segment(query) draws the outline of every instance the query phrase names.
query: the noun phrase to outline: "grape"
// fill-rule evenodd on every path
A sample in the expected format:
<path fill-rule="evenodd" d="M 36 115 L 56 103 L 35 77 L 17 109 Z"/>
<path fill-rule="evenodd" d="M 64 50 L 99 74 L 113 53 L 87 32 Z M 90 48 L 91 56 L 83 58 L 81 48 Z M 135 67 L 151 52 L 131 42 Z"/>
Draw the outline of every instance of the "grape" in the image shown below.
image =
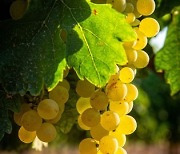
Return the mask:
<path fill-rule="evenodd" d="M 91 98 L 88 98 L 80 97 L 77 102 L 76 104 L 76 108 L 79 114 L 82 114 L 86 109 L 91 108 L 90 99 Z"/>
<path fill-rule="evenodd" d="M 58 112 L 57 116 L 54 118 L 50 120 L 47 120 L 47 122 L 54 124 L 55 124 L 61 119 L 62 113 L 63 112 Z"/>
<path fill-rule="evenodd" d="M 96 126 L 100 121 L 100 113 L 96 110 L 92 108 L 90 108 L 86 109 L 82 114 L 81 117 L 82 121 L 86 126 L 91 127 Z"/>
<path fill-rule="evenodd" d="M 63 79 L 63 81 L 58 83 L 58 86 L 61 86 L 65 88 L 69 91 L 70 90 L 70 86 L 69 82 L 65 79 Z"/>
<path fill-rule="evenodd" d="M 78 118 L 78 124 L 81 129 L 86 130 L 90 130 L 90 127 L 86 126 L 82 121 L 81 115 L 79 115 Z"/>
<path fill-rule="evenodd" d="M 129 108 L 129 104 L 127 102 L 123 101 L 119 101 L 115 102 L 116 101 L 110 101 L 110 104 L 109 109 L 114 112 L 115 112 L 120 116 L 122 116 L 128 113 Z"/>
<path fill-rule="evenodd" d="M 124 100 L 128 102 L 134 101 L 138 96 L 138 90 L 135 85 L 131 84 L 126 84 L 127 88 L 127 92 L 128 91 L 126 96 L 125 96 Z"/>
<path fill-rule="evenodd" d="M 116 138 L 118 142 L 118 144 L 121 148 L 122 147 L 125 145 L 126 141 L 126 136 L 125 135 L 120 133 L 116 131 L 110 131 L 109 135 Z"/>
<path fill-rule="evenodd" d="M 127 154 L 126 150 L 124 148 L 120 147 L 119 147 L 117 151 L 117 152 L 114 153 L 116 154 Z"/>
<path fill-rule="evenodd" d="M 135 62 L 132 64 L 137 68 L 143 68 L 147 66 L 149 62 L 149 58 L 148 54 L 144 51 L 142 50 L 138 50 L 137 53 L 137 58 Z"/>
<path fill-rule="evenodd" d="M 124 83 L 130 83 L 134 78 L 134 71 L 129 67 L 125 67 L 120 70 L 120 75 L 119 76 L 120 80 Z"/>
<path fill-rule="evenodd" d="M 136 41 L 133 41 L 129 42 L 123 42 L 123 48 L 124 46 L 125 50 L 129 50 L 130 48 L 130 51 L 133 46 L 134 46 L 135 42 Z"/>
<path fill-rule="evenodd" d="M 124 50 L 126 51 L 127 58 L 128 60 L 128 64 L 133 64 L 133 62 L 135 62 L 137 58 L 137 54 L 136 50 L 132 49 L 128 49 Z"/>
<path fill-rule="evenodd" d="M 18 132 L 18 136 L 21 141 L 25 143 L 30 143 L 34 141 L 32 140 L 34 140 L 36 136 L 36 132 L 34 131 L 28 131 L 25 129 L 23 129 L 25 128 L 21 126 Z"/>
<path fill-rule="evenodd" d="M 134 29 L 137 35 L 137 39 L 135 45 L 134 43 L 133 49 L 138 50 L 143 49 L 147 44 L 147 37 L 137 28 Z"/>
<path fill-rule="evenodd" d="M 106 3 L 111 4 L 112 4 L 112 9 L 113 7 L 116 11 L 120 12 L 123 12 L 125 10 L 126 6 L 126 0 L 107 0 Z"/>
<path fill-rule="evenodd" d="M 100 90 L 96 90 L 91 96 L 90 98 L 90 102 L 92 107 L 98 110 L 105 110 L 107 108 L 108 104 L 108 99 L 105 93 Z"/>
<path fill-rule="evenodd" d="M 145 16 L 151 15 L 154 11 L 155 9 L 155 4 L 154 0 L 138 0 L 136 6 L 139 13 Z"/>
<path fill-rule="evenodd" d="M 35 131 L 39 129 L 42 123 L 42 119 L 35 110 L 30 110 L 26 112 L 25 112 L 22 117 L 21 120 L 22 126 L 28 131 Z"/>
<path fill-rule="evenodd" d="M 76 91 L 79 96 L 84 97 L 90 97 L 93 92 L 95 91 L 95 86 L 88 81 L 86 80 L 79 80 L 77 83 L 76 87 Z"/>
<path fill-rule="evenodd" d="M 100 122 L 103 128 L 109 131 L 115 130 L 119 124 L 120 123 L 120 119 L 118 114 L 116 112 L 110 111 L 106 111 L 102 114 L 101 119 L 101 121 Z"/>
<path fill-rule="evenodd" d="M 50 123 L 46 123 L 48 122 L 44 123 L 43 123 L 40 128 L 41 129 L 38 129 L 36 133 L 37 133 L 37 137 L 42 141 L 45 142 L 49 142 L 53 141 L 56 137 L 57 133 L 56 128 Z"/>
<path fill-rule="evenodd" d="M 87 139 L 82 140 L 79 145 L 79 148 L 80 154 L 97 154 L 97 149 L 95 140 L 90 138 L 85 138 Z"/>
<path fill-rule="evenodd" d="M 127 24 L 128 22 L 129 24 L 134 22 L 136 18 L 134 14 L 135 13 L 128 13 L 126 17 Z"/>
<path fill-rule="evenodd" d="M 109 99 L 113 101 L 119 101 L 123 99 L 125 98 L 123 97 L 125 97 L 127 93 L 127 89 L 126 85 L 121 82 L 122 81 L 118 81 L 115 83 L 111 84 L 108 88 L 108 90 L 106 87 L 106 93 Z"/>
<path fill-rule="evenodd" d="M 131 25 L 131 26 L 135 27 L 139 25 L 140 24 L 140 20 L 136 19 L 135 18 L 134 22 L 130 23 Z"/>
<path fill-rule="evenodd" d="M 110 86 L 116 83 L 119 79 L 119 73 L 116 74 L 111 76 L 109 80 L 107 85 L 106 86 L 106 92 Z"/>
<path fill-rule="evenodd" d="M 109 134 L 109 132 L 102 127 L 100 123 L 99 124 L 95 126 L 90 129 L 90 133 L 91 135 L 94 139 L 99 141 L 101 138 Z"/>
<path fill-rule="evenodd" d="M 136 130 L 137 126 L 137 124 L 135 120 L 132 116 L 127 115 L 123 115 L 125 116 L 121 117 L 121 121 L 119 125 L 116 130 L 117 131 L 120 133 L 127 135 L 131 134 Z"/>
<path fill-rule="evenodd" d="M 65 104 L 69 98 L 69 94 L 67 89 L 61 86 L 56 86 L 53 90 L 49 92 L 49 98 L 55 101 L 56 101 L 56 102 L 58 105 Z"/>
<path fill-rule="evenodd" d="M 134 10 L 134 5 L 131 3 L 126 3 L 126 7 L 124 11 L 124 13 L 132 13 Z"/>
<path fill-rule="evenodd" d="M 10 14 L 13 20 L 17 20 L 22 18 L 26 10 L 28 5 L 27 2 L 28 1 L 22 0 L 16 0 L 15 2 L 14 0 L 10 7 Z"/>
<path fill-rule="evenodd" d="M 37 108 L 38 114 L 44 119 L 48 120 L 52 119 L 56 117 L 59 111 L 59 107 L 58 105 L 54 100 L 50 99 L 46 99 L 42 100 L 39 104 Z"/>
<path fill-rule="evenodd" d="M 128 101 L 129 107 L 127 114 L 131 112 L 133 108 L 133 101 L 129 102 Z"/>
<path fill-rule="evenodd" d="M 134 8 L 133 14 L 134 13 L 136 17 L 137 18 L 138 18 L 142 16 L 138 11 L 137 9 L 136 2 L 137 4 L 137 0 L 127 0 L 127 2 L 133 4 Z"/>
<path fill-rule="evenodd" d="M 117 139 L 113 137 L 108 135 L 109 136 L 105 136 L 100 140 L 99 145 L 99 149 L 102 153 L 107 154 L 114 154 L 118 149 L 118 143 Z"/>
<path fill-rule="evenodd" d="M 160 28 L 159 23 L 153 18 L 152 18 L 148 17 L 150 18 L 145 18 L 141 21 L 139 26 L 139 30 L 145 34 L 145 36 L 150 37 L 154 37 L 159 32 Z"/>

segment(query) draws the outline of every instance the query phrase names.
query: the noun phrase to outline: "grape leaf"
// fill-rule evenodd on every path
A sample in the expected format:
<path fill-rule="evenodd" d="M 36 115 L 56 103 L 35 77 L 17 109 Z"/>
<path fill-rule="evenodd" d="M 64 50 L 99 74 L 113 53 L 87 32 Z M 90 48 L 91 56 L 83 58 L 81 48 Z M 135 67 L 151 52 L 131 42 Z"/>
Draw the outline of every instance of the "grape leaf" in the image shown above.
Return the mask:
<path fill-rule="evenodd" d="M 16 21 L 4 21 L 0 23 L 0 81 L 7 92 L 15 93 L 17 92 L 23 95 L 28 91 L 33 95 L 38 95 L 44 86 L 50 90 L 54 88 L 58 82 L 62 80 L 63 75 L 63 71 L 66 65 L 66 58 L 69 66 L 74 68 L 80 79 L 86 78 L 97 86 L 104 86 L 108 80 L 111 74 L 115 73 L 115 64 L 125 64 L 127 60 L 122 45 L 122 41 L 131 41 L 135 39 L 135 34 L 130 26 L 126 22 L 124 16 L 112 9 L 110 5 L 104 5 L 96 4 L 83 0 L 38 0 L 40 1 L 31 0 L 27 11 L 23 19 Z M 67 38 L 66 45 L 59 34 L 63 31 L 67 31 Z"/>
<path fill-rule="evenodd" d="M 180 89 L 180 48 L 180 7 L 178 10 L 174 12 L 173 17 L 172 23 L 169 26 L 167 35 L 164 47 L 158 52 L 155 58 L 155 62 L 156 70 L 158 71 L 162 71 L 163 69 L 165 73 L 165 77 L 167 81 L 170 85 L 171 89 L 171 95 L 173 95 L 179 91 Z M 178 12 L 179 10 L 179 14 Z"/>

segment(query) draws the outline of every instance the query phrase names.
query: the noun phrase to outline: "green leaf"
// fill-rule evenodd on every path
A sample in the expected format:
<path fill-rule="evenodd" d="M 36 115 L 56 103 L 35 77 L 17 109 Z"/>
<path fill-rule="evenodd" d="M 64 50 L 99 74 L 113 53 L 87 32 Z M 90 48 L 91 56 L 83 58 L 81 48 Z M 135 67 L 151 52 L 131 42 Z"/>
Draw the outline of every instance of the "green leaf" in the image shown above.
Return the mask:
<path fill-rule="evenodd" d="M 173 95 L 179 91 L 180 89 L 180 48 L 180 8 L 176 11 L 174 12 L 173 17 L 172 23 L 169 26 L 167 35 L 164 47 L 158 52 L 155 59 L 155 64 L 157 72 L 158 71 L 160 71 L 164 70 L 167 83 L 169 83 L 171 88 L 171 95 Z"/>

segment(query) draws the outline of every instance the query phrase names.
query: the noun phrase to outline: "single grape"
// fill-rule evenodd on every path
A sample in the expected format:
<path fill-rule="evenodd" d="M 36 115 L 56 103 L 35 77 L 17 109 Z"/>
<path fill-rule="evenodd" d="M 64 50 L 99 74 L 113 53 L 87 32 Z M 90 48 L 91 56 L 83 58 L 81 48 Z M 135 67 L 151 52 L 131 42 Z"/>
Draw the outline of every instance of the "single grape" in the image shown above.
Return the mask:
<path fill-rule="evenodd" d="M 136 18 L 134 14 L 135 13 L 128 13 L 126 17 L 126 22 L 129 23 L 129 24 L 134 22 Z"/>
<path fill-rule="evenodd" d="M 81 97 L 77 100 L 76 107 L 76 108 L 79 114 L 82 114 L 86 109 L 91 108 L 90 99 L 91 98 L 87 98 Z"/>
<path fill-rule="evenodd" d="M 102 153 L 107 154 L 114 154 L 118 149 L 118 142 L 116 138 L 108 135 L 109 136 L 105 136 L 100 140 L 99 145 L 99 149 Z"/>
<path fill-rule="evenodd" d="M 127 88 L 127 92 L 128 91 L 126 96 L 125 96 L 124 100 L 128 102 L 134 101 L 138 96 L 138 90 L 135 85 L 131 84 L 126 84 Z"/>
<path fill-rule="evenodd" d="M 129 83 L 133 80 L 135 75 L 134 76 L 134 71 L 129 67 L 125 67 L 121 69 L 120 72 L 119 78 L 121 82 L 125 83 Z"/>
<path fill-rule="evenodd" d="M 79 115 L 78 118 L 78 124 L 81 129 L 86 130 L 90 130 L 90 127 L 86 126 L 82 121 L 81 115 Z"/>
<path fill-rule="evenodd" d="M 140 20 L 136 19 L 135 18 L 134 22 L 130 23 L 131 26 L 135 27 L 139 25 L 140 24 Z"/>
<path fill-rule="evenodd" d="M 131 50 L 135 43 L 135 41 L 130 41 L 132 42 L 123 42 L 123 46 L 125 49 L 126 50 Z"/>
<path fill-rule="evenodd" d="M 116 11 L 120 12 L 123 12 L 125 10 L 126 6 L 126 0 L 107 0 L 106 3 L 111 4 L 112 4 L 112 9 L 113 7 Z"/>
<path fill-rule="evenodd" d="M 134 5 L 131 3 L 126 3 L 126 7 L 124 11 L 124 13 L 132 13 L 134 10 Z"/>
<path fill-rule="evenodd" d="M 26 112 L 25 112 L 22 117 L 21 120 L 22 126 L 28 131 L 35 131 L 39 129 L 42 123 L 42 119 L 35 110 L 30 110 Z"/>
<path fill-rule="evenodd" d="M 18 132 L 18 136 L 21 141 L 25 143 L 29 143 L 33 142 L 36 136 L 36 132 L 34 131 L 28 131 L 25 129 L 23 128 L 25 127 L 21 126 Z"/>
<path fill-rule="evenodd" d="M 70 86 L 69 82 L 65 79 L 63 79 L 63 81 L 58 83 L 58 86 L 61 86 L 65 88 L 69 91 L 70 90 Z"/>
<path fill-rule="evenodd" d="M 144 51 L 142 50 L 138 50 L 137 53 L 137 58 L 135 62 L 132 64 L 137 68 L 143 68 L 147 66 L 149 62 L 149 58 L 148 54 Z"/>
<path fill-rule="evenodd" d="M 126 141 L 126 136 L 123 134 L 122 134 L 115 130 L 116 131 L 111 131 L 110 130 L 109 135 L 116 138 L 118 142 L 118 144 L 121 148 L 122 147 L 125 145 Z"/>
<path fill-rule="evenodd" d="M 127 114 L 131 112 L 133 108 L 133 101 L 129 102 L 128 101 L 129 107 Z"/>
<path fill-rule="evenodd" d="M 38 129 L 36 133 L 37 133 L 37 137 L 42 141 L 45 142 L 49 142 L 53 141 L 56 137 L 57 133 L 56 128 L 50 123 L 46 123 L 48 122 L 44 123 L 43 123 L 39 129 Z"/>
<path fill-rule="evenodd" d="M 100 113 L 96 110 L 92 108 L 90 108 L 86 109 L 82 114 L 81 117 L 82 121 L 86 126 L 91 127 L 96 126 L 100 121 Z"/>
<path fill-rule="evenodd" d="M 85 138 L 87 139 L 82 140 L 79 145 L 79 148 L 80 154 L 97 154 L 97 149 L 96 144 L 97 144 L 94 139 L 90 138 Z"/>
<path fill-rule="evenodd" d="M 43 100 L 38 104 L 37 111 L 40 116 L 44 119 L 49 120 L 55 118 L 58 114 L 59 110 L 59 106 L 58 105 L 54 100 L 50 99 L 45 99 Z"/>
<path fill-rule="evenodd" d="M 125 50 L 126 52 L 127 57 L 128 61 L 128 65 L 132 64 L 136 61 L 137 57 L 137 51 L 131 48 L 132 49 L 127 49 Z"/>
<path fill-rule="evenodd" d="M 91 95 L 95 90 L 95 86 L 88 81 L 86 80 L 79 80 L 77 83 L 76 87 L 76 91 L 78 95 L 82 97 L 86 97 L 86 98 L 91 96 Z"/>
<path fill-rule="evenodd" d="M 114 153 L 116 154 L 127 154 L 127 152 L 124 148 L 120 147 L 119 147 L 117 151 L 117 152 Z"/>

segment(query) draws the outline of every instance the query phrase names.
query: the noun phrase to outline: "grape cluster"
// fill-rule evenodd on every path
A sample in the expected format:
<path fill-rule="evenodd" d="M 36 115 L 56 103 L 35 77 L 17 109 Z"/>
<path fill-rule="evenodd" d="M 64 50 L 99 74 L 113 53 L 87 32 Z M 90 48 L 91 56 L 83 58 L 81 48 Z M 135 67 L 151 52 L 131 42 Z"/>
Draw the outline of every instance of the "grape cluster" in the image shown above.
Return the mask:
<path fill-rule="evenodd" d="M 32 103 L 23 103 L 21 106 L 20 112 L 16 113 L 14 113 L 14 120 L 17 125 L 21 126 L 18 132 L 18 136 L 21 141 L 25 143 L 30 143 L 34 141 L 36 137 L 41 141 L 44 142 L 49 142 L 53 141 L 56 137 L 57 133 L 56 129 L 54 125 L 55 124 L 61 119 L 61 116 L 64 110 L 65 104 L 67 101 L 69 97 L 69 92 L 70 86 L 68 82 L 65 79 L 57 85 L 53 90 L 49 92 L 49 98 L 44 99 L 40 101 L 37 105 Z"/>

